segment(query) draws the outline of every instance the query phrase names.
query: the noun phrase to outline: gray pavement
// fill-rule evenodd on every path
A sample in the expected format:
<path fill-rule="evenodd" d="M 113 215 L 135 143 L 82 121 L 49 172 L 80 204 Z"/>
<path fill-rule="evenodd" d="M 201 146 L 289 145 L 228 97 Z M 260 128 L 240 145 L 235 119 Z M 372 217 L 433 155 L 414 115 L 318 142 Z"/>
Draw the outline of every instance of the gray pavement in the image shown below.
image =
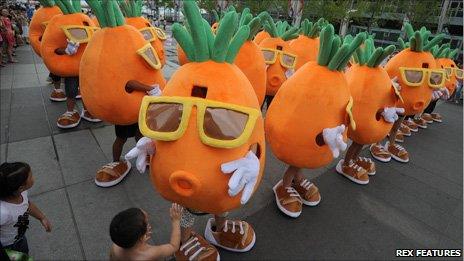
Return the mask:
<path fill-rule="evenodd" d="M 407 164 L 393 162 L 386 164 L 378 163 L 377 175 L 372 177 L 369 186 L 359 186 L 336 174 L 334 164 L 318 170 L 307 170 L 306 174 L 319 186 L 322 196 L 322 203 L 316 208 L 305 207 L 301 216 L 297 219 L 287 218 L 277 209 L 271 187 L 280 179 L 285 168 L 268 149 L 265 176 L 259 189 L 247 205 L 230 215 L 245 219 L 252 224 L 257 234 L 256 246 L 248 253 L 239 254 L 221 251 L 222 260 L 246 259 L 281 260 L 310 259 L 393 259 L 397 248 L 462 248 L 463 214 L 463 116 L 462 106 L 444 102 L 436 108 L 444 117 L 444 123 L 436 123 L 406 139 L 405 146 L 411 154 L 411 162 Z M 168 240 L 170 231 L 168 212 L 169 205 L 151 186 L 147 173 L 139 174 L 134 168 L 126 179 L 116 187 L 104 189 L 95 186 L 93 180 L 96 170 L 111 160 L 111 147 L 114 137 L 113 126 L 106 123 L 92 124 L 82 121 L 79 127 L 66 131 L 56 128 L 56 119 L 65 109 L 65 103 L 51 102 L 48 98 L 53 87 L 46 82 L 48 73 L 41 59 L 26 46 L 17 49 L 19 63 L 2 68 L 0 89 L 1 105 L 0 125 L 1 129 L 1 161 L 25 161 L 31 164 L 36 183 L 30 191 L 31 198 L 46 214 L 52 222 L 53 232 L 47 234 L 33 217 L 27 234 L 32 256 L 37 259 L 73 260 L 80 259 L 107 259 L 110 242 L 108 229 L 111 218 L 119 211 L 129 207 L 141 207 L 149 213 L 154 230 L 153 243 L 160 243 Z M 167 47 L 168 63 L 164 70 L 168 79 L 178 66 L 174 48 L 169 41 Z M 199 233 L 203 231 L 207 217 L 200 217 L 195 225 Z M 135 144 L 131 139 L 125 147 L 125 152 Z"/>

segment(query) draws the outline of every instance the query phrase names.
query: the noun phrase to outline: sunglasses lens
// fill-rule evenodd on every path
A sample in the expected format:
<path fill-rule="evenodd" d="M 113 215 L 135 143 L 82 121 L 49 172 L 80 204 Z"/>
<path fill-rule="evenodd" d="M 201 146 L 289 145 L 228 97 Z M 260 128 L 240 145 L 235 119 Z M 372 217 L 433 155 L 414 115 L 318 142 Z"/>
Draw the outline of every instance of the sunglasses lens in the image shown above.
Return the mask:
<path fill-rule="evenodd" d="M 144 29 L 139 32 L 141 32 L 143 36 L 146 41 L 151 41 L 154 37 L 154 36 L 151 30 L 148 29 Z"/>
<path fill-rule="evenodd" d="M 443 75 L 442 73 L 434 72 L 432 71 L 430 75 L 430 84 L 434 85 L 438 85 L 442 83 L 443 79 Z"/>
<path fill-rule="evenodd" d="M 406 81 L 410 83 L 419 83 L 422 81 L 423 77 L 423 72 L 421 71 L 409 70 L 405 70 L 404 74 L 405 74 Z"/>
<path fill-rule="evenodd" d="M 456 69 L 455 72 L 456 72 L 456 76 L 459 78 L 462 78 L 463 76 L 463 70 L 461 69 Z"/>
<path fill-rule="evenodd" d="M 274 51 L 268 50 L 262 50 L 263 55 L 266 62 L 272 62 L 276 59 L 275 58 L 276 53 Z"/>
<path fill-rule="evenodd" d="M 146 114 L 146 124 L 150 130 L 158 132 L 174 132 L 179 128 L 182 116 L 183 110 L 183 105 L 175 103 L 153 103 L 148 106 Z"/>
<path fill-rule="evenodd" d="M 227 109 L 219 108 L 206 108 L 203 127 L 206 135 L 211 138 L 221 140 L 233 140 L 238 138 L 243 132 L 245 128 L 246 124 L 248 120 L 248 115 L 240 112 Z"/>
<path fill-rule="evenodd" d="M 150 48 L 145 49 L 144 54 L 144 58 L 148 59 L 155 67 L 159 65 L 159 59 L 157 59 L 157 56 L 154 49 L 152 47 Z"/>
<path fill-rule="evenodd" d="M 73 38 L 78 41 L 84 41 L 89 38 L 87 31 L 85 29 L 81 28 L 72 28 L 68 29 L 68 31 Z"/>
<path fill-rule="evenodd" d="M 282 63 L 283 63 L 282 65 L 289 68 L 293 67 L 295 62 L 295 57 L 285 54 L 283 54 L 282 59 Z"/>

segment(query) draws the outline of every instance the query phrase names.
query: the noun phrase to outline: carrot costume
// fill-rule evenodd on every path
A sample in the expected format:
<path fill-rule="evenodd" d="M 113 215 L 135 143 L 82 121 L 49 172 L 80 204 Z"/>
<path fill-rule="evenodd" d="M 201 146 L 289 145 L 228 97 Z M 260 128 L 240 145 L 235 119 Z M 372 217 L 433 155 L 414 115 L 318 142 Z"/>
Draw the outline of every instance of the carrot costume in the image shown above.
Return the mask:
<path fill-rule="evenodd" d="M 320 37 L 320 47 L 317 61 L 307 63 L 297 71 L 281 86 L 267 112 L 265 126 L 267 139 L 274 153 L 278 159 L 290 165 L 283 180 L 275 185 L 274 190 L 276 197 L 276 202 L 280 210 L 291 217 L 298 217 L 302 210 L 302 203 L 313 207 L 319 203 L 320 197 L 317 187 L 302 176 L 300 169 L 305 168 L 313 169 L 322 167 L 328 164 L 346 148 L 346 131 L 345 124 L 349 124 L 355 129 L 355 123 L 351 112 L 352 100 L 346 79 L 343 71 L 349 59 L 365 38 L 365 34 L 358 34 L 351 44 L 345 43 L 341 45 L 340 37 L 334 35 L 334 29 L 332 25 L 328 25 L 322 31 Z"/>
<path fill-rule="evenodd" d="M 126 24 L 121 12 L 117 5 L 114 1 L 106 1 L 102 3 L 89 0 L 88 3 L 96 15 L 102 28 L 94 34 L 82 58 L 80 69 L 81 81 L 80 79 L 82 97 L 90 112 L 94 115 L 106 121 L 119 125 L 129 125 L 137 122 L 141 102 L 146 93 L 141 91 L 131 91 L 126 89 L 126 84 L 133 79 L 147 85 L 157 84 L 163 89 L 165 82 L 161 69 L 161 62 L 153 46 L 146 40 L 140 31 L 131 26 Z"/>
<path fill-rule="evenodd" d="M 61 10 L 55 4 L 55 0 L 39 0 L 40 4 L 43 5 L 39 9 L 35 11 L 30 23 L 29 30 L 29 37 L 31 45 L 35 53 L 40 56 L 41 41 L 46 27 L 50 19 L 56 15 L 62 14 Z"/>
<path fill-rule="evenodd" d="M 318 22 L 314 23 L 314 24 L 307 19 L 304 20 L 301 25 L 299 30 L 299 34 L 298 38 L 290 41 L 290 46 L 298 58 L 296 63 L 295 70 L 297 70 L 301 67 L 306 63 L 310 61 L 316 61 L 319 48 L 319 32 L 321 28 L 326 25 L 322 17 Z"/>
<path fill-rule="evenodd" d="M 432 53 L 436 61 L 437 65 L 441 68 L 445 70 L 446 76 L 445 86 L 448 90 L 450 94 L 453 94 L 456 88 L 457 83 L 457 79 L 463 79 L 463 72 L 462 68 L 459 68 L 453 60 L 457 59 L 458 49 L 451 50 L 449 44 L 444 44 L 439 49 L 437 45 L 432 49 Z"/>

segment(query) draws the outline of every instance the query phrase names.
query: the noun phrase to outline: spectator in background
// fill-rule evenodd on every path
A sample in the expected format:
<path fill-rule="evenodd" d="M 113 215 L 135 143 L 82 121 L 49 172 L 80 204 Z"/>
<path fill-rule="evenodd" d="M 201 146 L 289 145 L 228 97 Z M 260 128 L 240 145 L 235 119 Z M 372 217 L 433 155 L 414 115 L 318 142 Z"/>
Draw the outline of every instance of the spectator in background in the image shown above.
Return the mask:
<path fill-rule="evenodd" d="M 8 10 L 4 8 L 4 9 L 1 10 L 0 18 L 1 22 L 0 29 L 1 36 L 4 42 L 4 46 L 7 52 L 8 60 L 9 63 L 14 63 L 18 62 L 13 58 L 13 49 L 15 45 L 15 38 L 11 20 L 8 16 L 9 14 Z"/>

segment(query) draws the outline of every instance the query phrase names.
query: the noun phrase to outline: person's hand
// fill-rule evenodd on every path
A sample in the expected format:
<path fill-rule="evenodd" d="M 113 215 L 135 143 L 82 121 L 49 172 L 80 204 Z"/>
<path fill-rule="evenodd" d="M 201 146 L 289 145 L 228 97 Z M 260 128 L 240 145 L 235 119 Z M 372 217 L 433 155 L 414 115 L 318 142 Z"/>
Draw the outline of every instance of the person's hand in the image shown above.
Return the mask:
<path fill-rule="evenodd" d="M 40 218 L 40 221 L 46 232 L 51 232 L 51 228 L 52 229 L 50 221 L 45 217 L 44 216 L 41 220 Z"/>
<path fill-rule="evenodd" d="M 260 168 L 260 164 L 259 160 L 253 152 L 249 151 L 245 157 L 229 162 L 221 164 L 221 170 L 224 174 L 228 174 L 233 173 L 229 181 L 228 186 L 229 188 L 228 193 L 231 197 L 236 196 L 239 192 L 243 190 L 241 198 L 241 204 L 245 204 L 251 197 L 254 188 L 257 182 L 258 177 Z"/>
<path fill-rule="evenodd" d="M 450 94 L 449 90 L 445 87 L 441 89 L 441 93 L 442 93 L 441 99 L 446 100 L 448 100 L 450 98 Z"/>
<path fill-rule="evenodd" d="M 79 47 L 79 43 L 75 43 L 67 39 L 68 44 L 67 45 L 66 50 L 65 48 L 65 53 L 68 55 L 75 55 L 73 54 L 77 53 Z"/>
<path fill-rule="evenodd" d="M 385 107 L 382 113 L 381 114 L 385 120 L 386 121 L 390 123 L 394 123 L 399 118 L 398 114 L 401 114 L 405 112 L 404 108 L 390 107 Z"/>
<path fill-rule="evenodd" d="M 150 86 L 154 88 L 149 91 L 147 91 L 147 94 L 150 96 L 161 96 L 162 94 L 162 92 L 159 86 L 159 84 L 155 84 Z"/>
<path fill-rule="evenodd" d="M 135 147 L 128 152 L 125 156 L 125 159 L 129 161 L 130 159 L 137 158 L 136 163 L 136 167 L 137 169 L 140 173 L 144 173 L 146 169 L 147 160 L 147 156 L 149 155 L 153 155 L 155 152 L 153 147 L 152 140 L 146 137 L 142 137 L 137 143 Z"/>
<path fill-rule="evenodd" d="M 333 156 L 333 158 L 337 158 L 340 154 L 340 152 L 345 150 L 347 148 L 347 144 L 344 142 L 343 137 L 343 133 L 345 129 L 346 128 L 344 124 L 341 125 L 333 128 L 327 128 L 322 131 L 324 141 L 329 147 L 332 152 Z"/>
<path fill-rule="evenodd" d="M 179 222 L 181 218 L 182 214 L 183 208 L 182 206 L 176 203 L 172 203 L 170 210 L 170 217 L 172 222 Z"/>
<path fill-rule="evenodd" d="M 394 88 L 399 91 L 401 91 L 401 86 L 398 81 L 398 77 L 396 75 L 395 77 L 391 79 L 391 83 Z"/>

